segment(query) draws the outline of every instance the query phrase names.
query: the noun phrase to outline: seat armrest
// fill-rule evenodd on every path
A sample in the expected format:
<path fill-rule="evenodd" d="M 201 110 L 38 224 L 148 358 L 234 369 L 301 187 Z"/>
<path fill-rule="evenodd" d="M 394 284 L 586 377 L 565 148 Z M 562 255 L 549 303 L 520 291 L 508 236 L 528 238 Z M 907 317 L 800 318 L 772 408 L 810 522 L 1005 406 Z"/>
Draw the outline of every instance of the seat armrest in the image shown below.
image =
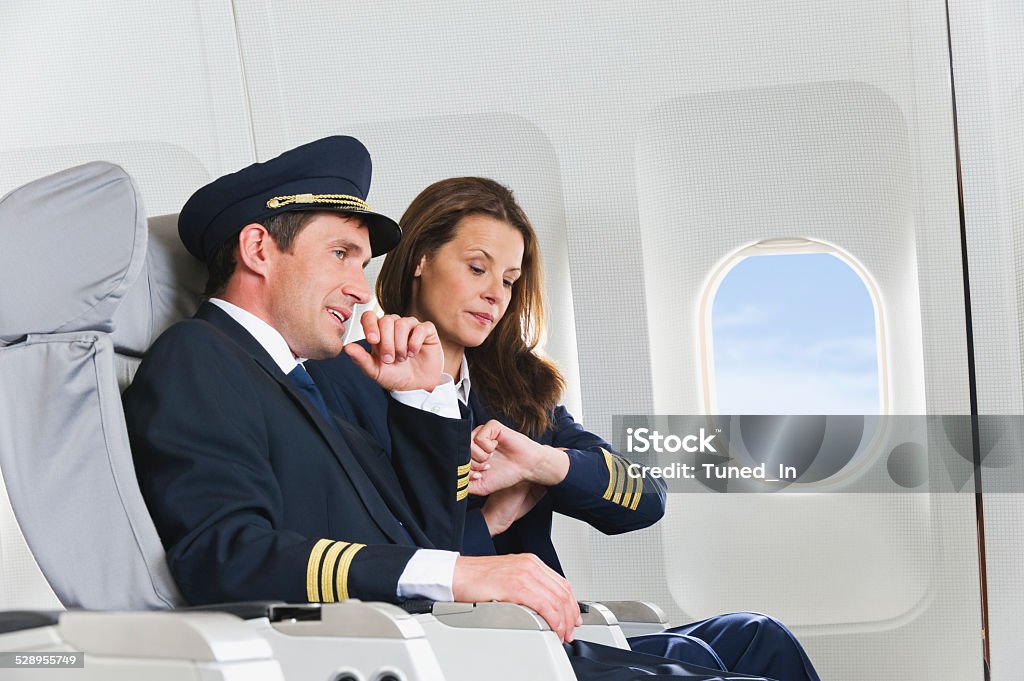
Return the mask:
<path fill-rule="evenodd" d="M 123 658 L 155 658 L 199 661 L 204 662 L 235 662 L 272 659 L 271 647 L 264 639 L 245 628 L 237 617 L 220 613 L 199 613 L 137 612 L 123 613 L 71 611 L 60 614 L 57 628 L 61 639 L 74 648 L 86 654 Z"/>
<path fill-rule="evenodd" d="M 206 662 L 238 662 L 244 659 L 263 659 L 271 656 L 270 647 L 263 639 L 244 628 L 237 616 L 216 612 L 95 612 L 71 611 L 61 613 L 57 628 L 61 639 L 81 652 L 122 657 L 161 657 L 175 659 L 194 659 Z"/>
<path fill-rule="evenodd" d="M 438 602 L 433 605 L 432 613 L 435 618 L 447 626 L 460 628 L 520 630 L 527 631 L 551 631 L 545 620 L 532 610 L 521 605 L 505 602 L 455 603 L 444 603 Z"/>
<path fill-rule="evenodd" d="M 412 615 L 392 604 L 377 602 L 363 602 L 356 599 L 349 599 L 344 602 L 293 606 L 272 606 L 269 619 L 274 629 L 288 636 L 304 636 L 387 639 L 424 639 L 423 629 Z M 317 617 L 312 617 L 311 613 L 317 613 Z"/>
<path fill-rule="evenodd" d="M 543 618 L 528 608 L 517 604 L 501 602 L 435 603 L 431 614 L 416 615 L 442 667 L 446 681 L 478 681 L 483 669 L 487 678 L 497 681 L 517 681 L 521 679 L 543 679 L 547 681 L 577 681 L 572 668 L 559 640 Z"/>
<path fill-rule="evenodd" d="M 270 644 L 288 679 L 402 679 L 406 681 L 444 681 L 444 676 L 435 653 L 431 648 L 419 620 L 394 605 L 350 599 L 338 603 L 271 605 L 267 616 L 247 622 L 252 630 L 261 634 Z"/>
<path fill-rule="evenodd" d="M 268 617 L 273 606 L 282 606 L 286 604 L 281 601 L 249 601 L 243 602 L 216 603 L 198 606 L 191 606 L 176 610 L 180 612 L 217 612 L 229 614 L 247 620 Z"/>
<path fill-rule="evenodd" d="M 625 636 L 614 613 L 602 604 L 597 602 L 581 601 L 580 608 L 582 624 L 574 629 L 573 634 L 574 638 L 628 650 L 629 646 Z"/>
<path fill-rule="evenodd" d="M 56 625 L 62 611 L 5 611 L 0 613 L 0 634 Z"/>
<path fill-rule="evenodd" d="M 589 625 L 610 626 L 618 624 L 618 620 L 615 614 L 608 608 L 600 602 L 588 601 L 580 601 L 579 604 L 582 622 L 583 625 Z"/>
<path fill-rule="evenodd" d="M 38 613 L 37 622 L 44 625 L 0 635 L 0 651 L 59 656 L 58 662 L 78 667 L 70 675 L 81 681 L 131 681 L 144 678 L 179 679 L 203 679 L 207 681 L 230 681 L 234 679 L 247 679 L 253 681 L 285 681 L 280 666 L 268 642 L 239 618 L 227 614 L 208 612 L 115 612 L 72 611 L 58 613 L 55 623 L 50 613 Z M 32 681 L 68 676 L 64 669 L 49 671 L 25 667 L 4 670 L 2 677 L 11 681 Z"/>
<path fill-rule="evenodd" d="M 625 622 L 656 624 L 667 626 L 668 620 L 663 610 L 654 603 L 642 601 L 599 601 L 600 605 L 611 611 L 620 623 Z"/>
<path fill-rule="evenodd" d="M 668 625 L 668 619 L 662 609 L 653 603 L 642 601 L 600 601 L 601 605 L 613 612 L 625 637 L 638 636 L 662 632 Z"/>
<path fill-rule="evenodd" d="M 412 615 L 423 614 L 427 614 L 431 613 L 436 601 L 425 599 L 407 599 L 397 604 L 400 608 Z"/>

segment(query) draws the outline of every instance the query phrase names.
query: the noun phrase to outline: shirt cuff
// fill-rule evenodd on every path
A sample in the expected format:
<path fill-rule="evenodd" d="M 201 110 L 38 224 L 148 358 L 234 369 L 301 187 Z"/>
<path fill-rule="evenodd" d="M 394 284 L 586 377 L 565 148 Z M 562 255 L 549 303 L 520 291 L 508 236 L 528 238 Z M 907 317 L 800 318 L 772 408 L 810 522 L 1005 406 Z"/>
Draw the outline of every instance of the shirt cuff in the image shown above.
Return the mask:
<path fill-rule="evenodd" d="M 424 390 L 392 391 L 391 396 L 397 401 L 407 406 L 440 415 L 446 418 L 461 419 L 461 413 L 458 406 L 457 393 L 453 378 L 445 373 L 441 373 L 441 382 L 430 392 Z"/>
<path fill-rule="evenodd" d="M 453 586 L 455 563 L 460 554 L 450 551 L 431 549 L 419 549 L 408 562 L 398 581 L 397 598 L 423 598 L 440 602 L 450 602 L 454 601 Z"/>

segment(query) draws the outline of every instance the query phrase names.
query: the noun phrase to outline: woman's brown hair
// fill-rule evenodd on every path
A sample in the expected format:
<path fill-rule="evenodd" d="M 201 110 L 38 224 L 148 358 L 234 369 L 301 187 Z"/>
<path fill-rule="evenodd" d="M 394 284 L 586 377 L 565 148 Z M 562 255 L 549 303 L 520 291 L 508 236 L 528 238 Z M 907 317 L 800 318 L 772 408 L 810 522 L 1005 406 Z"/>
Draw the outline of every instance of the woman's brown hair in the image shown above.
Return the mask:
<path fill-rule="evenodd" d="M 524 243 L 521 275 L 513 287 L 509 305 L 503 317 L 480 346 L 465 349 L 467 360 L 471 360 L 473 385 L 485 406 L 504 419 L 508 419 L 529 435 L 538 436 L 548 427 L 552 411 L 564 390 L 564 379 L 555 364 L 535 351 L 544 330 L 543 286 L 537 237 L 527 217 L 509 189 L 489 178 L 461 177 L 443 180 L 430 185 L 415 198 L 401 219 L 403 235 L 398 245 L 388 253 L 376 283 L 376 294 L 383 309 L 390 313 L 407 314 L 411 306 L 414 272 L 423 257 L 428 257 L 453 238 L 460 219 L 472 215 L 485 215 L 506 223 L 521 233 Z"/>

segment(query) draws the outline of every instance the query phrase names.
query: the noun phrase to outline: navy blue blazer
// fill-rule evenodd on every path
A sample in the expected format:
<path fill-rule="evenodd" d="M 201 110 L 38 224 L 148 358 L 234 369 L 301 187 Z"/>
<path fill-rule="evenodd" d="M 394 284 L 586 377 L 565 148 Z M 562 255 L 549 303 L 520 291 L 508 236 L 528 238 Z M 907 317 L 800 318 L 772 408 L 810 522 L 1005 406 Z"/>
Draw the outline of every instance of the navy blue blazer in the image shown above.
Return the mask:
<path fill-rule="evenodd" d="M 192 319 L 173 325 L 152 345 L 124 399 L 125 414 L 140 487 L 167 552 L 170 568 L 185 598 L 193 604 L 242 600 L 333 601 L 348 597 L 395 602 L 398 579 L 417 547 L 457 549 L 467 506 L 457 493 L 458 469 L 468 463 L 470 421 L 443 418 L 384 399 L 382 417 L 387 414 L 389 443 L 403 467 L 398 472 L 385 451 L 369 434 L 342 419 L 327 420 L 291 382 L 256 340 L 221 309 L 207 302 Z M 414 498 L 406 497 L 397 476 L 417 481 Z"/>
<path fill-rule="evenodd" d="M 628 461 L 614 451 L 608 442 L 583 428 L 562 405 L 554 409 L 551 426 L 536 440 L 542 444 L 566 449 L 570 462 L 569 472 L 563 482 L 551 487 L 532 510 L 510 526 L 506 532 L 491 538 L 480 510 L 485 499 L 471 497 L 466 517 L 462 553 L 466 555 L 487 555 L 517 553 L 533 553 L 555 570 L 563 572 L 551 539 L 552 514 L 558 512 L 584 521 L 606 534 L 617 534 L 647 527 L 663 517 L 665 505 L 665 486 L 662 480 L 631 478 L 627 473 Z M 340 415 L 367 430 L 391 452 L 387 428 L 387 395 L 343 353 L 336 359 L 307 363 L 310 372 L 320 386 L 328 405 Z M 472 423 L 480 424 L 494 418 L 513 428 L 518 426 L 501 415 L 493 415 L 471 390 L 470 405 Z"/>

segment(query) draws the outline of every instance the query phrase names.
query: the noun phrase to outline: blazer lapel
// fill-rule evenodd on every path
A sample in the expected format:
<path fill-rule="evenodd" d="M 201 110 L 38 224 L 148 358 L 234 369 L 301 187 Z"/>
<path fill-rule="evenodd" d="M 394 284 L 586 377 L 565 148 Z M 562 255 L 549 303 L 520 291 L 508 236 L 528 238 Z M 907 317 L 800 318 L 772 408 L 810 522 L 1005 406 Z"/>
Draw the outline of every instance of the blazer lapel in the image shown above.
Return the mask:
<path fill-rule="evenodd" d="M 336 419 L 337 426 L 327 421 L 283 372 L 266 351 L 250 333 L 216 305 L 206 302 L 196 312 L 195 317 L 210 322 L 245 350 L 262 369 L 282 387 L 319 431 L 358 495 L 379 528 L 396 544 L 408 544 L 411 537 L 418 546 L 430 548 L 430 543 L 411 519 L 412 515 L 399 489 L 397 480 L 387 481 L 364 460 L 368 443 L 358 441 L 345 431 L 355 428 L 349 424 Z M 374 471 L 372 482 L 367 471 Z M 400 523 L 410 530 L 408 534 Z"/>
<path fill-rule="evenodd" d="M 357 464 L 356 468 L 364 477 L 366 486 L 374 489 L 383 500 L 389 510 L 390 519 L 398 521 L 381 528 L 398 543 L 408 543 L 410 536 L 415 545 L 424 548 L 432 548 L 432 543 L 420 529 L 409 507 L 387 454 L 368 432 L 334 415 L 334 422 L 337 427 L 334 433 L 335 438 L 340 436 L 347 449 Z M 357 489 L 364 488 L 360 484 Z"/>

